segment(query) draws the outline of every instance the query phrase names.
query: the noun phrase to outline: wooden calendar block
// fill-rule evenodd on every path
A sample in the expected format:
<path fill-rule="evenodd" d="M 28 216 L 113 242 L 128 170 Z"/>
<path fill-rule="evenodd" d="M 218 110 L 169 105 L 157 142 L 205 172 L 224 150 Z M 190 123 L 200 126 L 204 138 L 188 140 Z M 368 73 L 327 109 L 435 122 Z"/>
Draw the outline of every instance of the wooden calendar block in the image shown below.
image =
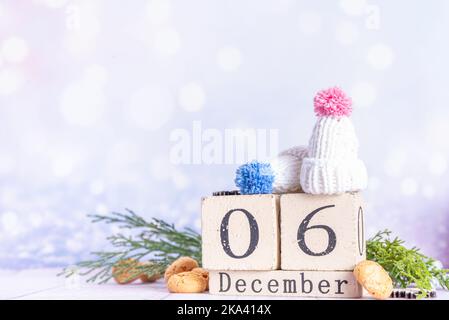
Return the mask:
<path fill-rule="evenodd" d="M 360 193 L 347 193 L 339 195 L 321 196 L 297 193 L 299 194 L 287 194 L 281 196 L 281 270 L 334 270 L 352 271 L 358 262 L 365 259 L 365 249 L 363 200 Z"/>
<path fill-rule="evenodd" d="M 279 222 L 279 196 L 270 194 L 258 195 L 215 196 L 202 199 L 202 260 L 204 268 L 211 270 L 271 270 L 278 269 L 280 265 L 279 253 L 280 249 Z"/>
<path fill-rule="evenodd" d="M 362 288 L 357 282 L 352 272 L 348 271 L 289 271 L 279 270 L 277 271 L 211 271 L 209 277 L 209 289 L 211 294 L 228 295 L 292 296 L 335 298 L 358 298 L 362 296 Z"/>

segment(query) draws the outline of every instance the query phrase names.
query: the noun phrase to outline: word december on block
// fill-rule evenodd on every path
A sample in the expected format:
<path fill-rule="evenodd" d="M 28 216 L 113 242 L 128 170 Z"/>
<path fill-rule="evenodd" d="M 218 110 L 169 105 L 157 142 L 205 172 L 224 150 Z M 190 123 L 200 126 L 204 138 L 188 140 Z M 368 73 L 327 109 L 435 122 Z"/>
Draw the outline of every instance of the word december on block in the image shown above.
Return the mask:
<path fill-rule="evenodd" d="M 286 270 L 353 270 L 358 262 L 365 259 L 365 246 L 363 212 L 363 205 L 360 193 L 350 193 L 328 196 L 321 195 L 297 194 L 286 194 L 281 197 L 281 269 Z"/>
<path fill-rule="evenodd" d="M 279 196 L 269 194 L 265 195 L 218 196 L 202 198 L 202 261 L 205 268 L 211 270 L 274 270 L 280 267 L 279 214 Z"/>
<path fill-rule="evenodd" d="M 209 281 L 210 294 L 235 295 L 265 295 L 319 297 L 334 297 L 357 298 L 362 296 L 362 288 L 357 282 L 352 272 L 346 271 L 280 271 L 211 271 Z"/>

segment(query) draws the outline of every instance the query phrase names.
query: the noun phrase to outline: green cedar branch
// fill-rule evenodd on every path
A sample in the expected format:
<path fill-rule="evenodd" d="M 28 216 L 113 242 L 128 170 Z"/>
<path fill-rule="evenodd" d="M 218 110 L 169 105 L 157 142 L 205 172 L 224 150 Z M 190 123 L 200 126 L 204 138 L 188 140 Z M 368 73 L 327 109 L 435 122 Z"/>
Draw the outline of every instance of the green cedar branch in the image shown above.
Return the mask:
<path fill-rule="evenodd" d="M 419 249 L 415 247 L 407 249 L 404 245 L 404 241 L 396 237 L 391 239 L 391 231 L 385 230 L 379 232 L 367 241 L 367 259 L 378 262 L 390 275 L 395 285 L 404 288 L 414 285 L 421 290 L 420 297 L 424 297 L 432 288 L 432 281 L 436 280 L 445 290 L 449 289 L 449 279 L 448 275 L 449 269 L 441 269 L 435 266 L 435 260 L 422 254 Z"/>
<path fill-rule="evenodd" d="M 191 228 L 186 228 L 182 231 L 177 230 L 174 225 L 159 219 L 154 218 L 148 221 L 127 208 L 125 213 L 113 212 L 108 215 L 89 215 L 94 223 L 116 224 L 120 228 L 135 231 L 135 235 L 126 236 L 120 233 L 112 235 L 107 238 L 114 251 L 91 252 L 94 258 L 77 263 L 74 267 L 67 267 L 59 274 L 68 277 L 76 274 L 84 276 L 89 275 L 86 281 L 91 282 L 105 283 L 112 278 L 112 268 L 115 267 L 114 275 L 119 276 L 124 273 L 128 273 L 131 280 L 137 274 L 145 274 L 150 277 L 159 274 L 163 274 L 165 270 L 173 261 L 182 256 L 189 256 L 201 263 L 201 236 Z M 142 265 L 130 265 L 122 262 L 130 259 L 140 261 L 145 260 L 149 262 Z M 134 272 L 129 272 L 131 267 Z"/>

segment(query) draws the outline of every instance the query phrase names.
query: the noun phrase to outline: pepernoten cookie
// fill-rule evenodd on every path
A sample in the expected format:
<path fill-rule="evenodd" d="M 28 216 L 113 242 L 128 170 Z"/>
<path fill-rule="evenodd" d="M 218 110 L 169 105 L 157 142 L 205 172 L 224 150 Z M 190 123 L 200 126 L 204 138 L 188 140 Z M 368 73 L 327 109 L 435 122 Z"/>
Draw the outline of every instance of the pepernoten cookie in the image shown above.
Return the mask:
<path fill-rule="evenodd" d="M 206 282 L 206 290 L 208 290 L 209 278 L 209 273 L 206 269 L 198 267 L 199 268 L 194 268 L 191 272 L 198 274 L 202 276 Z"/>
<path fill-rule="evenodd" d="M 393 290 L 393 283 L 388 273 L 384 270 L 382 266 L 374 261 L 365 260 L 357 264 L 353 272 L 355 277 L 360 284 L 373 296 L 377 299 L 384 299 L 389 298 Z"/>
<path fill-rule="evenodd" d="M 141 268 L 151 264 L 151 262 L 140 262 L 134 259 L 128 259 L 117 262 L 112 268 L 112 275 L 115 281 L 120 284 L 128 284 L 133 282 L 139 278 L 143 283 L 151 283 L 156 281 L 163 276 L 160 274 L 148 275 L 142 272 Z"/>
<path fill-rule="evenodd" d="M 180 258 L 174 261 L 166 270 L 164 276 L 165 282 L 166 280 L 167 283 L 171 276 L 182 272 L 191 271 L 191 270 L 199 267 L 197 261 L 189 257 L 180 257 Z"/>
<path fill-rule="evenodd" d="M 207 282 L 202 275 L 194 272 L 181 272 L 183 273 L 178 273 L 171 276 L 167 282 L 167 286 L 170 292 L 175 293 L 201 293 L 205 291 L 207 286 Z"/>
<path fill-rule="evenodd" d="M 124 260 L 121 260 L 115 264 L 112 268 L 112 275 L 115 281 L 119 284 L 127 284 L 131 283 L 140 278 L 141 274 L 137 270 L 138 265 L 139 267 L 139 262 L 133 259 L 128 259 Z"/>
<path fill-rule="evenodd" d="M 148 275 L 144 273 L 140 276 L 140 280 L 144 283 L 151 283 L 156 281 L 161 278 L 162 278 L 162 274 L 158 274 Z M 141 265 L 139 266 L 149 266 L 153 263 L 149 262 L 144 262 L 139 264 Z"/>

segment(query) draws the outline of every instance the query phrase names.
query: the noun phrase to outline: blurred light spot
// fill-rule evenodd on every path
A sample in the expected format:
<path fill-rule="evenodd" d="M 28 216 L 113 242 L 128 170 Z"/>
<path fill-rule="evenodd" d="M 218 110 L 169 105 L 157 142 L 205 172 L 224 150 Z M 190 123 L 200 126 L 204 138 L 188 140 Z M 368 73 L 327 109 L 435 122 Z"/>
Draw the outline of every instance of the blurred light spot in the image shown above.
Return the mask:
<path fill-rule="evenodd" d="M 354 23 L 347 21 L 343 21 L 345 22 L 341 22 L 337 25 L 336 30 L 335 36 L 337 41 L 338 42 L 343 45 L 349 45 L 354 43 L 359 37 L 359 31 L 357 27 Z"/>
<path fill-rule="evenodd" d="M 65 242 L 65 246 L 68 251 L 70 252 L 74 252 L 74 253 L 82 251 L 84 249 L 84 245 L 82 241 L 79 240 L 81 239 L 76 239 L 68 238 Z"/>
<path fill-rule="evenodd" d="M 44 222 L 44 218 L 45 214 L 40 214 L 42 213 L 34 212 L 36 213 L 32 213 L 27 219 L 30 224 L 32 228 L 38 228 L 42 226 Z"/>
<path fill-rule="evenodd" d="M 426 125 L 425 136 L 427 145 L 435 150 L 442 150 L 449 149 L 449 139 L 441 139 L 440 137 L 448 136 L 449 131 L 448 126 L 447 120 L 449 117 L 449 113 L 443 113 L 439 112 L 439 114 L 435 115 L 429 119 Z"/>
<path fill-rule="evenodd" d="M 224 47 L 219 50 L 217 57 L 217 61 L 218 65 L 222 70 L 226 72 L 230 72 L 238 70 L 242 63 L 242 57 L 241 53 L 239 49 L 234 47 Z"/>
<path fill-rule="evenodd" d="M 322 17 L 318 13 L 311 11 L 304 11 L 299 14 L 299 29 L 301 33 L 307 36 L 310 36 L 318 33 L 321 31 L 322 23 Z"/>
<path fill-rule="evenodd" d="M 103 87 L 107 82 L 108 76 L 108 72 L 106 68 L 102 66 L 97 64 L 95 64 L 88 66 L 84 71 L 84 81 L 88 84 L 94 87 L 99 88 Z"/>
<path fill-rule="evenodd" d="M 363 82 L 359 82 L 354 85 L 351 90 L 351 96 L 353 100 L 355 107 L 367 107 L 372 105 L 376 99 L 377 94 L 377 90 L 376 89 L 371 83 Z"/>
<path fill-rule="evenodd" d="M 172 6 L 171 1 L 167 0 L 151 0 L 148 2 L 147 9 L 147 14 L 149 19 L 152 24 L 160 25 L 166 23 L 170 20 L 172 11 Z"/>
<path fill-rule="evenodd" d="M 418 189 L 418 184 L 414 179 L 410 178 L 405 178 L 401 183 L 401 190 L 403 195 L 406 196 L 410 196 L 415 195 Z"/>
<path fill-rule="evenodd" d="M 264 10 L 264 12 L 274 13 L 279 14 L 287 14 L 292 10 L 296 0 L 277 0 L 274 5 L 269 0 L 268 2 L 258 1 L 258 8 L 260 8 Z"/>
<path fill-rule="evenodd" d="M 172 173 L 172 181 L 177 189 L 181 190 L 185 189 L 189 186 L 190 182 L 188 178 L 183 172 L 176 168 L 171 171 Z"/>
<path fill-rule="evenodd" d="M 104 185 L 103 181 L 99 180 L 95 180 L 91 182 L 89 188 L 91 194 L 95 195 L 99 195 L 103 193 L 104 191 Z"/>
<path fill-rule="evenodd" d="M 43 245 L 39 251 L 40 254 L 45 255 L 49 255 L 54 253 L 55 252 L 55 248 L 53 244 L 51 242 L 47 242 L 43 244 Z"/>
<path fill-rule="evenodd" d="M 0 218 L 1 226 L 2 233 L 5 233 L 13 236 L 19 234 L 21 230 L 21 224 L 18 217 L 17 213 L 9 211 L 1 214 Z"/>
<path fill-rule="evenodd" d="M 64 90 L 61 103 L 61 110 L 64 117 L 67 122 L 74 125 L 87 126 L 94 125 L 100 118 L 103 115 L 105 103 L 105 98 L 103 94 L 88 85 L 82 84 L 73 84 Z"/>
<path fill-rule="evenodd" d="M 0 96 L 5 96 L 13 94 L 19 90 L 19 89 L 22 85 L 24 80 L 23 75 L 19 70 L 8 68 L 4 68 L 0 69 Z"/>
<path fill-rule="evenodd" d="M 364 13 L 365 12 L 366 4 L 367 6 L 366 0 L 340 0 L 339 3 L 340 6 L 345 13 L 349 15 L 360 15 Z"/>
<path fill-rule="evenodd" d="M 438 247 L 442 249 L 445 249 L 447 246 L 447 242 L 445 240 L 441 240 L 441 238 L 438 242 Z"/>
<path fill-rule="evenodd" d="M 181 42 L 179 34 L 177 30 L 169 27 L 156 30 L 154 37 L 154 46 L 156 50 L 160 53 L 164 55 L 168 55 L 170 56 L 176 54 L 180 48 Z"/>
<path fill-rule="evenodd" d="M 74 164 L 74 160 L 69 156 L 68 156 L 61 155 L 54 159 L 53 158 L 52 166 L 52 170 L 53 174 L 57 177 L 65 177 L 71 174 L 73 170 Z"/>
<path fill-rule="evenodd" d="M 165 156 L 155 156 L 151 161 L 150 165 L 150 169 L 151 175 L 157 180 L 161 180 L 159 181 L 171 179 L 170 178 L 172 177 L 171 171 L 172 173 L 173 167 Z"/>
<path fill-rule="evenodd" d="M 388 175 L 397 177 L 401 174 L 403 170 L 407 160 L 406 155 L 404 151 L 400 149 L 395 149 L 387 155 L 385 162 L 385 170 Z"/>
<path fill-rule="evenodd" d="M 386 69 L 392 65 L 394 59 L 394 55 L 392 49 L 388 46 L 384 44 L 376 44 L 369 49 L 367 56 L 367 60 L 370 65 L 375 69 L 382 70 Z"/>
<path fill-rule="evenodd" d="M 205 101 L 205 94 L 202 86 L 196 83 L 190 83 L 183 86 L 180 90 L 178 99 L 179 103 L 183 109 L 189 112 L 195 112 L 200 110 L 203 108 Z"/>
<path fill-rule="evenodd" d="M 445 157 L 443 155 L 439 154 L 435 154 L 430 157 L 429 162 L 429 172 L 434 175 L 439 176 L 443 175 L 446 171 L 447 169 L 447 161 Z"/>
<path fill-rule="evenodd" d="M 105 98 L 104 87 L 107 76 L 106 69 L 96 65 L 85 69 L 83 79 L 68 86 L 63 92 L 61 99 L 61 111 L 64 118 L 70 125 L 91 126 L 97 123 L 102 116 L 105 110 L 106 96 Z"/>
<path fill-rule="evenodd" d="M 122 140 L 117 142 L 110 148 L 108 158 L 110 158 L 109 163 L 115 172 L 119 168 L 125 167 L 130 165 L 136 162 L 141 156 L 141 148 L 135 143 L 131 141 Z"/>
<path fill-rule="evenodd" d="M 435 190 L 433 186 L 431 185 L 425 185 L 422 189 L 422 194 L 425 198 L 430 199 L 434 198 L 435 194 Z"/>
<path fill-rule="evenodd" d="M 13 36 L 4 40 L 1 47 L 1 53 L 4 60 L 8 62 L 19 63 L 23 61 L 27 57 L 29 52 L 27 44 L 24 39 L 19 37 Z"/>
<path fill-rule="evenodd" d="M 18 193 L 16 189 L 11 187 L 9 187 L 5 186 L 1 188 L 0 193 L 0 203 L 4 206 L 9 206 L 7 205 L 13 206 L 17 204 L 19 200 L 18 197 Z"/>
<path fill-rule="evenodd" d="M 27 259 L 32 255 L 28 252 L 24 251 L 19 251 L 18 256 L 17 254 L 18 258 L 23 259 Z"/>
<path fill-rule="evenodd" d="M 143 129 L 154 130 L 160 129 L 164 125 L 172 118 L 174 107 L 174 100 L 169 91 L 165 88 L 154 86 L 148 86 L 138 90 L 132 94 L 126 106 L 125 112 L 130 121 L 138 127 Z"/>
<path fill-rule="evenodd" d="M 101 215 L 105 215 L 105 214 L 109 213 L 109 209 L 105 204 L 99 203 L 101 204 L 97 204 L 95 210 L 96 213 Z"/>

